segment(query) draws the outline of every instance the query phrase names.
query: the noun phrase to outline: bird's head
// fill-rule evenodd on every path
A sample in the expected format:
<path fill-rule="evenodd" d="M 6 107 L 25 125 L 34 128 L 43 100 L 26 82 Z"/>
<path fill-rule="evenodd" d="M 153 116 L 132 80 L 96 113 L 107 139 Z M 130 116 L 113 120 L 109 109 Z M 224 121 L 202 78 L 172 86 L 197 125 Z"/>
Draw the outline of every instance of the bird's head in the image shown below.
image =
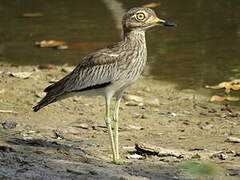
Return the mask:
<path fill-rule="evenodd" d="M 122 23 L 123 25 L 124 31 L 132 31 L 136 30 L 140 31 L 144 31 L 149 28 L 158 25 L 171 26 L 175 26 L 175 24 L 171 23 L 157 17 L 155 13 L 152 9 L 148 8 L 141 7 L 139 8 L 133 8 L 128 11 L 123 17 Z"/>

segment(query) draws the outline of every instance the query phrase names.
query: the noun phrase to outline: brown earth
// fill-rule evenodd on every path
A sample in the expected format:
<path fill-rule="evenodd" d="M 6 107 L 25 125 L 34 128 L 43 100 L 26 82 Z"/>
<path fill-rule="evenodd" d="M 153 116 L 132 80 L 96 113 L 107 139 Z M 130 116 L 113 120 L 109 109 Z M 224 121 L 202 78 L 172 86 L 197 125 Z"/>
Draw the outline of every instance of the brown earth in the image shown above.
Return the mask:
<path fill-rule="evenodd" d="M 50 105 L 35 113 L 31 109 L 43 96 L 42 90 L 52 82 L 66 75 L 73 67 L 63 66 L 51 66 L 41 70 L 34 66 L 18 66 L 7 64 L 0 64 L 0 123 L 4 123 L 0 127 L 0 179 L 132 179 L 240 179 L 240 143 L 232 143 L 225 140 L 231 136 L 239 138 L 240 126 L 239 117 L 232 117 L 225 111 L 221 111 L 222 105 L 208 102 L 209 98 L 199 94 L 193 90 L 179 90 L 172 84 L 154 80 L 148 77 L 141 78 L 131 87 L 127 90 L 126 95 L 136 95 L 144 98 L 142 103 L 130 102 L 126 99 L 122 101 L 120 109 L 120 134 L 121 156 L 126 162 L 122 165 L 115 165 L 111 163 L 111 154 L 107 132 L 104 122 L 105 103 L 103 97 L 74 97 Z M 162 157 L 151 155 L 143 156 L 143 159 L 126 159 L 134 149 L 135 143 L 145 143 L 155 146 L 174 150 L 181 149 L 185 151 L 194 150 L 198 151 L 198 157 L 180 157 L 166 156 Z M 213 174 L 210 170 L 200 175 L 192 173 L 181 166 L 188 159 L 200 163 L 208 162 L 212 165 L 208 168 L 216 169 Z M 32 72 L 29 78 L 25 79 L 11 76 L 9 72 Z M 209 151 L 220 152 L 214 156 L 204 156 L 201 151 Z"/>

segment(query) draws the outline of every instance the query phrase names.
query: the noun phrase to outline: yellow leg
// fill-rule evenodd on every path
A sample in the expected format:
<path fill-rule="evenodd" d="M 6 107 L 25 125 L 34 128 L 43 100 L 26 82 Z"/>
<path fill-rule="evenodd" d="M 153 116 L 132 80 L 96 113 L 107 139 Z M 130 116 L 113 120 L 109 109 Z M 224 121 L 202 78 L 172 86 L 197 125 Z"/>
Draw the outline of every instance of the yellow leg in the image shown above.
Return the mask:
<path fill-rule="evenodd" d="M 118 120 L 119 108 L 121 99 L 118 99 L 116 102 L 115 108 L 114 110 L 113 119 L 115 123 L 114 122 L 114 127 L 115 141 L 116 157 L 116 159 L 120 159 L 119 152 L 119 147 L 118 132 Z"/>
<path fill-rule="evenodd" d="M 106 99 L 106 117 L 105 121 L 108 129 L 109 139 L 110 137 L 111 146 L 113 157 L 113 161 L 116 162 L 116 151 L 114 143 L 114 139 L 111 125 L 110 110 L 110 100 L 108 99 Z"/>

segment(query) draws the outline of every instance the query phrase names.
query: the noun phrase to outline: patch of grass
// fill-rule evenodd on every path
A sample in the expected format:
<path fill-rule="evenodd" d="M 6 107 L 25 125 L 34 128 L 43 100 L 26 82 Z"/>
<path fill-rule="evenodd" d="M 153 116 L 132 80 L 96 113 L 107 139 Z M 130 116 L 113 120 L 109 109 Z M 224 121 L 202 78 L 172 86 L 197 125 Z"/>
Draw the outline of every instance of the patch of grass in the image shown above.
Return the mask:
<path fill-rule="evenodd" d="M 214 177 L 223 175 L 223 170 L 217 164 L 207 161 L 195 161 L 187 160 L 189 161 L 185 161 L 180 164 L 180 168 L 184 170 L 183 171 L 189 175 L 197 178 L 206 177 Z"/>

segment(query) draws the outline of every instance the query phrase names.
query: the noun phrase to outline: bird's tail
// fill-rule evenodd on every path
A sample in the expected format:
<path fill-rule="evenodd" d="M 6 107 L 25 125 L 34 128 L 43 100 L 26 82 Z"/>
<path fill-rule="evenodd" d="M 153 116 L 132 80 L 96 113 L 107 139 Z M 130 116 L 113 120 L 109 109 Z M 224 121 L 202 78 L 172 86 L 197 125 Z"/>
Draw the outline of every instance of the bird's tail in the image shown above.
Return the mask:
<path fill-rule="evenodd" d="M 37 105 L 33 107 L 33 111 L 36 112 L 42 108 L 46 106 L 51 103 L 52 103 L 56 101 L 56 97 L 51 97 L 53 96 L 46 95 L 40 102 L 39 101 Z"/>

